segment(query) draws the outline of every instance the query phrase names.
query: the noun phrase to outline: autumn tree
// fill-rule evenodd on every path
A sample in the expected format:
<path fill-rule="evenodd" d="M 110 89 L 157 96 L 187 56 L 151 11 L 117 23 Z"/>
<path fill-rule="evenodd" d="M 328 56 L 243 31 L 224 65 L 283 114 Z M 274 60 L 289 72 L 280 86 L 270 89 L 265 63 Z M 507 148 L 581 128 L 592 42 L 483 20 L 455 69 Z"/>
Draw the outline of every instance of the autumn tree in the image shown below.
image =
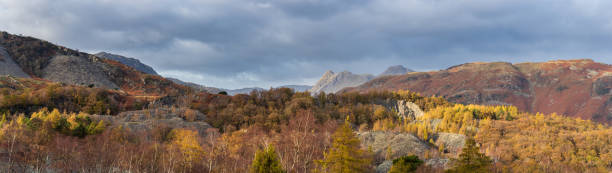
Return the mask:
<path fill-rule="evenodd" d="M 204 154 L 203 148 L 200 144 L 197 131 L 190 130 L 184 129 L 176 129 L 171 132 L 172 139 L 170 147 L 179 151 L 182 157 L 182 161 L 181 164 L 183 169 L 191 169 L 194 163 L 199 162 L 202 158 Z"/>
<path fill-rule="evenodd" d="M 332 146 L 327 153 L 324 154 L 325 156 L 323 160 L 318 160 L 317 163 L 319 164 L 321 172 L 343 173 L 364 172 L 368 171 L 371 160 L 368 153 L 360 148 L 360 141 L 353 132 L 349 122 L 348 123 L 348 117 L 344 124 L 336 130 L 332 137 L 333 141 Z"/>
<path fill-rule="evenodd" d="M 261 150 L 258 150 L 255 155 L 255 158 L 253 159 L 250 171 L 252 173 L 283 173 L 285 172 L 282 168 L 275 150 L 274 147 L 269 145 L 265 149 Z"/>
<path fill-rule="evenodd" d="M 489 172 L 489 167 L 491 166 L 492 162 L 490 158 L 484 154 L 480 153 L 480 149 L 476 144 L 475 140 L 471 138 L 468 138 L 465 143 L 465 145 L 461 153 L 457 159 L 453 159 L 454 164 L 456 168 L 446 171 L 453 173 L 481 173 Z"/>

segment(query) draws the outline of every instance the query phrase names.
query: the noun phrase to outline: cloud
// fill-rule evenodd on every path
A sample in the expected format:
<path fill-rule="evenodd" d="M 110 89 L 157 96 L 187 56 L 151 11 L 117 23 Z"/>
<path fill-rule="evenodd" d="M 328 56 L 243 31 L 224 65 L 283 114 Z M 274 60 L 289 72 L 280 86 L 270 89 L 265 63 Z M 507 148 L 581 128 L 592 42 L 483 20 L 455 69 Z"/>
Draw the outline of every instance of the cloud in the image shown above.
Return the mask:
<path fill-rule="evenodd" d="M 347 70 L 359 73 L 379 73 L 391 65 L 402 64 L 417 70 L 441 69 L 457 64 L 474 61 L 508 61 L 515 62 L 560 59 L 591 58 L 601 62 L 612 63 L 610 44 L 612 40 L 612 11 L 607 10 L 612 6 L 611 1 L 585 0 L 545 0 L 541 1 L 521 0 L 356 0 L 352 1 L 330 0 L 135 0 L 128 1 L 110 0 L 32 0 L 26 1 L 0 0 L 0 29 L 13 33 L 29 35 L 88 52 L 108 51 L 138 58 L 152 66 L 162 74 L 211 86 L 234 88 L 253 86 L 266 87 L 285 84 L 312 84 L 327 69 L 338 71 Z"/>

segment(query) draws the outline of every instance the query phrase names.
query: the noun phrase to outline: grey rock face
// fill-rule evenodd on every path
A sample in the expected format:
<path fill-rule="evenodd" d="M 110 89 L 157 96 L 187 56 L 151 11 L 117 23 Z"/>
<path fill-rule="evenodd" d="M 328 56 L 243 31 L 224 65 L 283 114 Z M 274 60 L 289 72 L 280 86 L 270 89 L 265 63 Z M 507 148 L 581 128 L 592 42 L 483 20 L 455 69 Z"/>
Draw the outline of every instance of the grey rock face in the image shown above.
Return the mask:
<path fill-rule="evenodd" d="M 466 136 L 461 134 L 447 133 L 438 133 L 433 136 L 434 142 L 436 146 L 444 145 L 444 147 L 447 152 L 454 153 L 461 153 L 461 150 L 465 144 L 466 138 Z"/>
<path fill-rule="evenodd" d="M 392 159 L 397 158 L 402 156 L 411 155 L 423 156 L 424 152 L 430 148 L 427 143 L 419 139 L 413 135 L 408 133 L 384 132 L 363 132 L 357 134 L 361 142 L 362 147 L 365 148 L 371 147 L 374 153 L 377 160 L 384 159 L 386 156 L 388 148 L 390 147 L 392 152 Z"/>
<path fill-rule="evenodd" d="M 360 75 L 358 74 L 354 74 L 350 72 L 346 71 L 338 73 L 334 73 L 333 71 L 327 71 L 321 78 L 309 91 L 314 94 L 322 92 L 329 93 L 334 93 L 346 87 L 352 87 L 357 86 L 369 81 L 375 77 L 369 74 Z"/>
<path fill-rule="evenodd" d="M 391 105 L 394 109 L 398 111 L 398 117 L 415 120 L 415 119 L 424 115 L 424 111 L 417 105 L 411 102 L 410 102 L 403 100 L 398 100 L 393 104 Z"/>
<path fill-rule="evenodd" d="M 0 75 L 8 75 L 16 77 L 25 78 L 29 78 L 30 76 L 24 72 L 21 68 L 10 56 L 3 47 L 0 46 Z"/>
<path fill-rule="evenodd" d="M 158 75 L 158 73 L 151 67 L 147 65 L 140 62 L 140 60 L 134 58 L 130 58 L 123 56 L 104 52 L 101 52 L 94 55 L 101 58 L 103 58 L 117 61 L 119 62 L 135 69 L 139 71 L 147 74 Z"/>
<path fill-rule="evenodd" d="M 376 173 L 385 173 L 389 172 L 390 168 L 391 169 L 393 162 L 392 160 L 385 160 L 385 161 L 378 165 L 375 169 Z"/>
<path fill-rule="evenodd" d="M 119 87 L 114 83 L 112 82 L 107 74 L 104 69 L 100 66 L 96 65 L 96 62 L 92 62 L 88 59 L 84 57 L 68 56 L 62 56 L 56 56 L 51 59 L 49 64 L 43 69 L 43 73 L 42 78 L 54 81 L 77 85 L 92 85 L 92 84 L 96 87 L 100 87 L 113 89 Z"/>
<path fill-rule="evenodd" d="M 425 161 L 425 165 L 426 165 L 434 167 L 442 168 L 446 169 L 451 167 L 450 162 L 450 160 L 448 159 L 437 158 L 435 159 L 426 159 Z"/>
<path fill-rule="evenodd" d="M 404 66 L 400 65 L 394 65 L 396 66 L 391 66 L 387 68 L 384 72 L 379 75 L 379 76 L 394 75 L 398 75 L 405 74 L 409 72 L 414 72 L 413 70 L 405 68 Z"/>

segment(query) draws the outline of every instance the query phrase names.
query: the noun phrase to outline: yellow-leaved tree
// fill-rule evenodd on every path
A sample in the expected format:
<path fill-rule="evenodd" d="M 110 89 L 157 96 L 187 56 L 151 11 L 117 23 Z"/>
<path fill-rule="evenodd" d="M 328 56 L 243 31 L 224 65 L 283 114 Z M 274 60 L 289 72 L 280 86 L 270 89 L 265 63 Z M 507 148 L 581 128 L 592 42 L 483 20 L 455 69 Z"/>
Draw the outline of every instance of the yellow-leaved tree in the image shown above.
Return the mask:
<path fill-rule="evenodd" d="M 200 162 L 204 155 L 204 150 L 200 144 L 197 131 L 190 130 L 184 129 L 174 129 L 171 133 L 172 140 L 170 144 L 170 147 L 175 149 L 179 151 L 182 159 L 182 163 L 180 163 L 183 169 L 187 170 L 191 168 L 195 162 Z"/>

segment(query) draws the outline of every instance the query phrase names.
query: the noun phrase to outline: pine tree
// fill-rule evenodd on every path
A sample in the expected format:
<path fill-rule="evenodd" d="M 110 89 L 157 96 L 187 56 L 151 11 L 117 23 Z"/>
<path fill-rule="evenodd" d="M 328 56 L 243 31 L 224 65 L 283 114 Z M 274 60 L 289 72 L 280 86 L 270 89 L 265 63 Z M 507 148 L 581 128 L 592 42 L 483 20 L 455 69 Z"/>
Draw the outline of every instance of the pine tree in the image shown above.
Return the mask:
<path fill-rule="evenodd" d="M 323 160 L 318 160 L 317 162 L 321 168 L 320 172 L 343 173 L 365 172 L 369 171 L 369 167 L 371 160 L 368 156 L 369 154 L 365 151 L 360 148 L 360 141 L 353 132 L 347 119 L 344 124 L 336 130 L 332 137 L 333 141 L 332 146 L 327 153 L 324 153 L 325 159 Z"/>
<path fill-rule="evenodd" d="M 403 173 L 412 172 L 416 170 L 419 166 L 423 164 L 423 161 L 418 158 L 418 157 L 414 155 L 409 155 L 411 156 L 404 156 L 394 160 L 391 168 L 389 172 L 390 173 Z"/>
<path fill-rule="evenodd" d="M 455 168 L 447 171 L 447 172 L 458 173 L 482 173 L 489 172 L 489 168 L 492 163 L 491 159 L 486 155 L 479 152 L 480 148 L 476 144 L 475 140 L 471 138 L 468 138 L 465 143 L 465 145 L 461 153 L 457 159 L 453 159 L 454 165 L 455 163 Z"/>
<path fill-rule="evenodd" d="M 285 172 L 282 168 L 280 163 L 276 152 L 273 146 L 268 146 L 263 150 L 258 150 L 256 154 L 255 153 L 255 158 L 253 159 L 250 172 L 253 173 L 283 173 Z"/>

